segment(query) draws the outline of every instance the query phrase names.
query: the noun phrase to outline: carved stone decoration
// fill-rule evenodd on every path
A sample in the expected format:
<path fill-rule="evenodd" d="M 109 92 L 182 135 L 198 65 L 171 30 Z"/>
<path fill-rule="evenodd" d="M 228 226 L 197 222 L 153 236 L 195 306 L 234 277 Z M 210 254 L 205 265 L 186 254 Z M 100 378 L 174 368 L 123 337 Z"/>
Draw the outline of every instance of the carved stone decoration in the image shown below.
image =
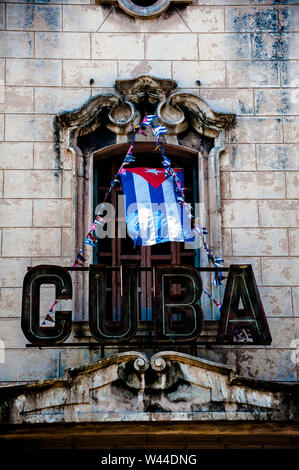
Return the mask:
<path fill-rule="evenodd" d="M 13 424 L 78 423 L 153 421 L 177 421 L 181 420 L 194 422 L 230 420 L 239 421 L 282 421 L 286 422 L 298 419 L 298 386 L 260 381 L 247 377 L 237 375 L 236 370 L 232 367 L 176 352 L 168 351 L 156 353 L 150 358 L 141 353 L 132 351 L 113 355 L 94 363 L 67 370 L 64 377 L 35 383 L 29 385 L 4 387 L 0 388 L 0 424 Z"/>
<path fill-rule="evenodd" d="M 168 79 L 162 79 L 146 75 L 130 80 L 116 80 L 115 85 L 115 92 L 110 94 L 101 94 L 92 98 L 80 108 L 74 111 L 61 113 L 55 117 L 54 122 L 58 154 L 62 138 L 61 133 L 63 129 L 80 129 L 81 136 L 104 124 L 109 130 L 118 135 L 125 135 L 132 131 L 134 127 L 140 123 L 145 114 L 157 114 L 160 123 L 166 126 L 170 135 L 176 135 L 184 131 L 189 127 L 198 133 L 214 138 L 223 130 L 233 126 L 235 115 L 214 112 L 203 99 L 197 95 L 185 92 L 175 91 L 177 85 L 175 81 Z"/>
<path fill-rule="evenodd" d="M 168 8 L 171 3 L 188 4 L 192 4 L 194 0 L 97 0 L 96 3 L 98 4 L 105 3 L 109 3 L 118 4 L 121 9 L 131 16 L 138 18 L 152 18 L 161 14 Z"/>

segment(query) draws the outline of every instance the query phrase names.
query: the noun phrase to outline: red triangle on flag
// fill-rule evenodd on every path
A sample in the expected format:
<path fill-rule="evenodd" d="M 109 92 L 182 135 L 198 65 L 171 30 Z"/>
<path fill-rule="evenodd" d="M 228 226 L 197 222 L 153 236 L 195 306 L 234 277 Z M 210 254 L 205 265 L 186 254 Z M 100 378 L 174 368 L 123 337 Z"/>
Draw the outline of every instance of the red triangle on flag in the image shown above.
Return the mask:
<path fill-rule="evenodd" d="M 150 184 L 154 187 L 157 188 L 164 182 L 169 178 L 169 175 L 165 176 L 165 169 L 161 168 L 153 168 L 137 167 L 135 168 L 127 168 L 126 171 L 130 171 L 132 173 L 137 174 L 142 177 Z M 181 169 L 176 168 L 173 170 L 177 173 L 183 169 Z"/>

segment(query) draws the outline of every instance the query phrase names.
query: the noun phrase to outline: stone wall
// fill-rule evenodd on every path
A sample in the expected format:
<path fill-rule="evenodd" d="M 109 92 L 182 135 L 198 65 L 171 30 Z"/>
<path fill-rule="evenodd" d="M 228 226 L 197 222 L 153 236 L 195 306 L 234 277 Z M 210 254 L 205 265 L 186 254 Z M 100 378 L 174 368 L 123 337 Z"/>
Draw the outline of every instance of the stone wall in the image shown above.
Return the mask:
<path fill-rule="evenodd" d="M 91 96 L 90 79 L 94 79 L 93 94 L 111 90 L 115 80 L 148 74 L 176 80 L 178 87 L 198 92 L 197 80 L 201 81 L 200 94 L 216 111 L 237 113 L 236 128 L 227 135 L 227 149 L 221 157 L 223 236 L 223 249 L 226 263 L 252 263 L 260 287 L 273 338 L 273 345 L 265 347 L 219 347 L 199 350 L 199 356 L 236 366 L 240 372 L 264 379 L 280 381 L 297 381 L 299 369 L 291 358 L 295 339 L 299 337 L 299 280 L 298 181 L 299 103 L 298 85 L 299 61 L 299 8 L 295 0 L 274 4 L 270 1 L 228 0 L 200 0 L 192 6 L 169 8 L 165 14 L 151 20 L 133 19 L 115 7 L 97 5 L 91 0 L 16 1 L 0 2 L 0 192 L 1 248 L 0 337 L 5 345 L 5 363 L 0 363 L 0 377 L 3 384 L 63 376 L 63 369 L 96 360 L 99 356 L 97 350 L 91 352 L 86 348 L 52 348 L 40 350 L 28 348 L 20 327 L 21 285 L 27 267 L 43 263 L 69 265 L 75 253 L 72 247 L 72 177 L 74 164 L 70 153 L 63 152 L 63 170 L 59 171 L 53 147 L 53 118 L 55 114 L 81 106 Z"/>

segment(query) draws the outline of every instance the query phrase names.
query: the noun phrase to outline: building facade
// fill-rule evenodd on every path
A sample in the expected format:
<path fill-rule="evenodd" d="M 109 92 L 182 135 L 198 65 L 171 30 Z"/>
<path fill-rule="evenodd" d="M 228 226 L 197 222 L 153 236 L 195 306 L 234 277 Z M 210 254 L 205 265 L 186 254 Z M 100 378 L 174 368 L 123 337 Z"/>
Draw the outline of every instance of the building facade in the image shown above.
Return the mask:
<path fill-rule="evenodd" d="M 40 445 L 44 427 L 54 435 L 49 447 L 59 446 L 54 436 L 63 436 L 66 447 L 72 444 L 62 423 L 73 424 L 73 435 L 82 446 L 130 445 L 130 432 L 138 433 L 140 446 L 166 445 L 229 446 L 234 444 L 231 422 L 238 427 L 239 445 L 295 447 L 298 440 L 296 395 L 299 375 L 299 277 L 298 181 L 299 102 L 298 86 L 299 58 L 299 9 L 296 1 L 200 0 L 181 3 L 121 0 L 104 3 L 91 0 L 9 1 L 0 3 L 0 221 L 1 225 L 0 294 L 0 383 L 2 439 L 15 444 L 17 426 L 23 430 L 21 446 Z M 217 305 L 223 301 L 224 287 L 213 286 L 213 273 L 202 272 L 203 287 L 216 301 L 203 294 L 204 327 L 193 346 L 176 342 L 143 344 L 140 338 L 151 337 L 154 318 L 152 268 L 160 264 L 209 267 L 204 246 L 190 251 L 175 243 L 137 249 L 118 238 L 100 240 L 96 249 L 84 247 L 85 266 L 96 264 L 118 267 L 129 263 L 149 270 L 138 273 L 138 302 L 139 340 L 122 344 L 109 341 L 104 346 L 94 339 L 89 330 L 89 272 L 73 271 L 73 300 L 61 300 L 56 309 L 72 311 L 72 333 L 63 344 L 32 345 L 21 329 L 22 293 L 23 279 L 29 267 L 48 265 L 71 267 L 94 215 L 131 144 L 134 131 L 145 115 L 157 114 L 156 123 L 168 128 L 161 141 L 174 166 L 185 168 L 186 199 L 198 204 L 202 223 L 209 229 L 207 239 L 212 252 L 224 259 L 224 265 L 252 266 L 273 341 L 262 344 L 238 341 L 226 343 L 216 340 L 221 314 Z M 113 321 L 120 321 L 122 306 L 119 300 L 126 282 L 121 271 L 109 273 L 105 294 L 107 309 L 107 335 L 113 338 Z M 148 130 L 136 137 L 134 152 L 139 166 L 161 166 L 153 134 Z M 53 285 L 41 287 L 41 316 L 56 298 Z M 32 423 L 40 425 L 32 445 L 26 441 Z M 224 420 L 223 438 L 216 442 L 213 430 Z M 110 200 L 115 206 L 122 189 L 113 189 Z M 51 321 L 41 317 L 40 328 L 54 327 Z M 90 423 L 84 438 L 79 438 L 82 423 Z M 162 423 L 158 434 L 150 424 L 153 419 Z M 167 432 L 167 421 L 174 423 L 172 438 Z M 118 437 L 113 437 L 116 422 L 120 431 Z M 102 438 L 97 437 L 99 424 L 102 428 Z M 258 432 L 272 439 L 257 438 Z"/>

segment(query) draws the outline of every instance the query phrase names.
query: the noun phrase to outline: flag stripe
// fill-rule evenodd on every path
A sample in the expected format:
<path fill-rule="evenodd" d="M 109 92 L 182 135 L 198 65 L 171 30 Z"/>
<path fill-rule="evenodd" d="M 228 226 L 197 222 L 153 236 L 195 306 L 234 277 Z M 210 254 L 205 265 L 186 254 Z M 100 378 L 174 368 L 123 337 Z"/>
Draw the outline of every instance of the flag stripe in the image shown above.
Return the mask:
<path fill-rule="evenodd" d="M 144 178 L 134 173 L 133 175 L 138 211 L 139 222 L 140 230 L 139 234 L 142 239 L 142 245 L 151 245 L 156 243 L 156 233 L 153 213 L 152 210 L 152 202 L 149 188 L 149 184 L 144 184 Z"/>
<path fill-rule="evenodd" d="M 178 197 L 180 193 L 176 191 L 177 184 L 173 177 L 168 177 L 160 184 L 156 188 L 156 183 L 152 185 L 154 174 L 147 176 L 146 168 L 138 168 L 138 172 L 133 169 L 129 169 L 121 174 L 124 193 L 126 197 L 126 215 L 128 231 L 135 244 L 139 245 L 148 246 L 165 242 L 172 241 L 181 242 L 194 240 L 189 218 L 184 216 L 185 209 L 182 205 L 178 203 Z M 176 172 L 180 180 L 181 187 L 184 187 L 183 169 Z"/>
<path fill-rule="evenodd" d="M 169 239 L 173 241 L 184 241 L 182 231 L 181 220 L 178 208 L 178 203 L 175 194 L 173 185 L 174 181 L 173 182 L 173 177 L 169 178 L 169 183 L 172 182 L 172 184 L 162 184 L 166 211 L 169 235 Z"/>

